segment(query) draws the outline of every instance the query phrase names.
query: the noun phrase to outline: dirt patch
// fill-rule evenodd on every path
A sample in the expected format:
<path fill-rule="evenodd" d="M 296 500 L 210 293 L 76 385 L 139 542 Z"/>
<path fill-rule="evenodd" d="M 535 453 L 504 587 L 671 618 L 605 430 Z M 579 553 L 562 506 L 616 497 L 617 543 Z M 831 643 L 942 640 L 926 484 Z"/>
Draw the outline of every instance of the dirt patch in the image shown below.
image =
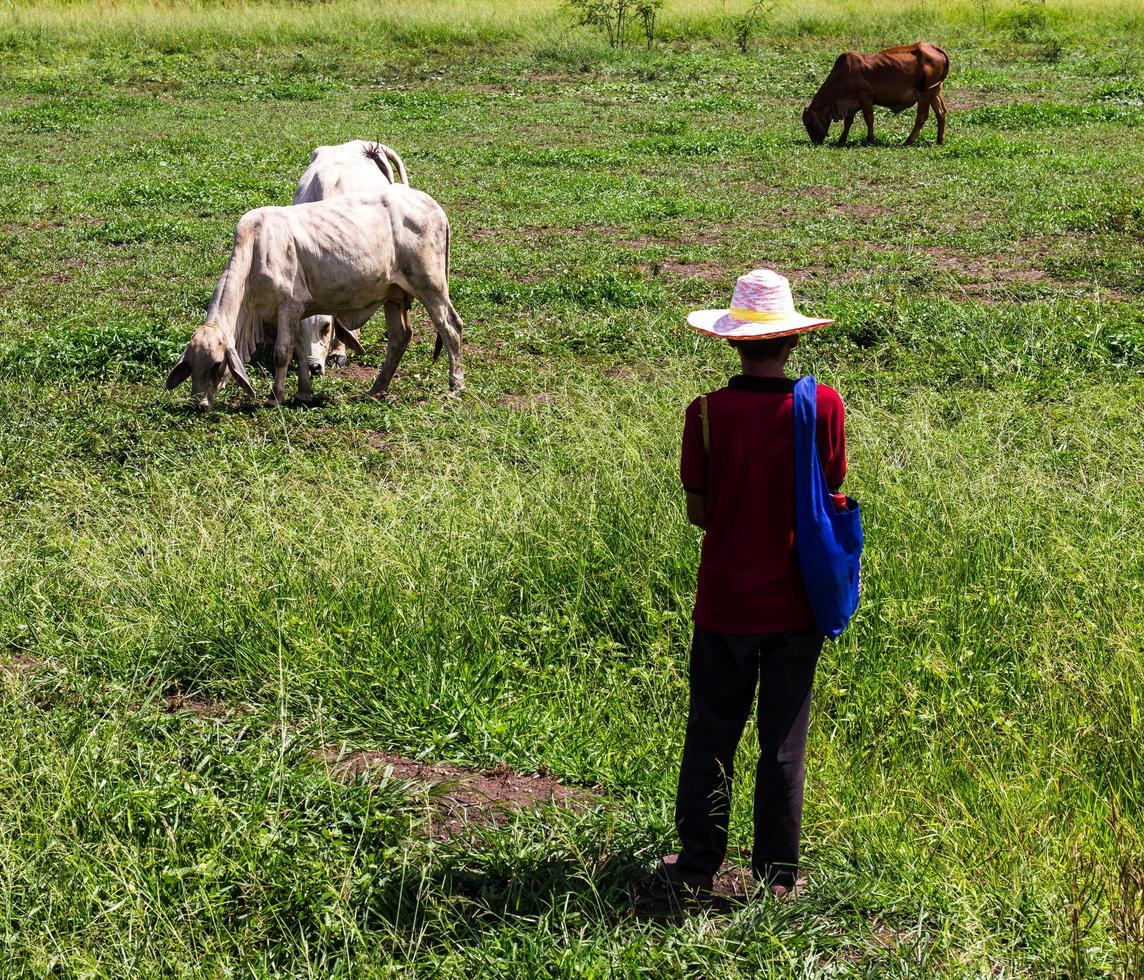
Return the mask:
<path fill-rule="evenodd" d="M 330 376 L 358 381 L 369 381 L 371 384 L 378 374 L 378 369 L 355 363 L 349 363 L 344 368 L 330 367 Z"/>
<path fill-rule="evenodd" d="M 538 405 L 553 403 L 555 399 L 551 393 L 542 392 L 528 393 L 507 394 L 498 399 L 497 405 L 519 411 L 526 410 Z"/>
<path fill-rule="evenodd" d="M 367 446 L 372 449 L 380 451 L 387 448 L 388 440 L 386 433 L 378 430 L 366 430 L 364 434 L 364 439 Z"/>
<path fill-rule="evenodd" d="M 1041 282 L 1050 278 L 1045 272 L 1019 259 L 1014 262 L 1018 252 L 1012 250 L 1003 258 L 999 256 L 976 256 L 960 253 L 951 248 L 942 246 L 926 246 L 921 249 L 929 256 L 935 270 L 970 280 L 961 284 L 966 294 L 985 293 L 1010 285 L 1021 285 Z"/>
<path fill-rule="evenodd" d="M 200 718 L 209 719 L 224 717 L 229 713 L 226 708 L 202 694 L 187 690 L 180 681 L 174 681 L 166 687 L 163 693 L 163 710 L 167 713 L 188 712 Z"/>
<path fill-rule="evenodd" d="M 655 276 L 665 275 L 672 278 L 683 279 L 697 278 L 709 281 L 721 280 L 726 274 L 724 268 L 716 263 L 708 262 L 688 262 L 665 261 L 651 264 L 648 270 Z"/>
<path fill-rule="evenodd" d="M 382 751 L 356 751 L 343 755 L 337 746 L 327 746 L 318 752 L 338 779 L 355 779 L 370 771 L 390 770 L 393 777 L 413 784 L 411 788 L 428 793 L 434 809 L 430 829 L 434 837 L 445 840 L 456 838 L 472 825 L 500 825 L 506 823 L 513 812 L 545 806 L 554 806 L 572 809 L 600 804 L 599 798 L 588 791 L 563 785 L 544 769 L 534 775 L 519 773 L 503 764 L 487 770 L 474 770 L 447 763 L 430 763 Z"/>
<path fill-rule="evenodd" d="M 18 649 L 10 648 L 3 652 L 3 658 L 0 662 L 0 673 L 15 677 L 24 676 L 42 669 L 47 666 L 45 662 Z"/>
<path fill-rule="evenodd" d="M 879 217 L 890 213 L 890 209 L 884 206 L 860 203 L 843 203 L 835 205 L 835 209 L 857 217 Z"/>

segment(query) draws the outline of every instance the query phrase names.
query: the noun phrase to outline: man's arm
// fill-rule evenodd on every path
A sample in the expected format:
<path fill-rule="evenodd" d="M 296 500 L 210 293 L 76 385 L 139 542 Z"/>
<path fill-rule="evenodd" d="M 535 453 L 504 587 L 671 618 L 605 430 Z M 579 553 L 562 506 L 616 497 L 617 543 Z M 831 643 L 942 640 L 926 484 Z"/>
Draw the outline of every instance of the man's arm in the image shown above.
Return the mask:
<path fill-rule="evenodd" d="M 706 529 L 706 500 L 704 495 L 685 491 L 687 516 L 690 523 L 702 529 Z"/>

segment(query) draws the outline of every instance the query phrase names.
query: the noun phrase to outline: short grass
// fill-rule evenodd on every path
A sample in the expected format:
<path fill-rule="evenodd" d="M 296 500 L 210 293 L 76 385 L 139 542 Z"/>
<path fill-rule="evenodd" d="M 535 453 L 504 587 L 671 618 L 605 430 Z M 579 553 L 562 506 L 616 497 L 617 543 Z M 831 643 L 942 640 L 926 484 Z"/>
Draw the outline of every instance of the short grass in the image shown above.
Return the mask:
<path fill-rule="evenodd" d="M 869 14 L 869 4 L 780 4 L 746 57 L 730 44 L 734 4 L 693 0 L 668 10 L 657 51 L 611 52 L 548 4 L 445 1 L 429 5 L 9 5 L 0 15 L 0 661 L 0 926 L 4 974 L 38 976 L 1137 976 L 1143 897 L 1131 885 L 1144 859 L 1144 497 L 1138 456 L 1143 445 L 1144 48 L 1139 9 L 1127 4 L 964 3 Z M 790 273 L 802 306 L 839 321 L 798 349 L 796 366 L 839 388 L 848 406 L 851 493 L 863 501 L 868 542 L 862 611 L 820 666 L 811 739 L 805 845 L 810 888 L 804 900 L 664 923 L 633 915 L 628 888 L 671 844 L 671 804 L 686 705 L 686 648 L 698 537 L 684 522 L 675 464 L 682 407 L 733 370 L 731 354 L 681 326 L 686 309 L 724 303 L 736 274 L 761 263 Z M 363 378 L 323 378 L 317 409 L 250 412 L 229 388 L 222 412 L 197 417 L 161 381 L 203 312 L 242 211 L 288 198 L 313 145 L 366 135 L 392 142 L 454 222 L 454 299 L 467 324 L 467 397 L 450 402 L 423 325 L 386 405 L 355 402 Z M 471 842 L 438 842 L 422 831 L 425 803 L 383 776 L 348 785 L 331 778 L 314 750 L 332 744 L 555 774 L 601 792 L 599 808 L 523 815 Z M 911 118 L 877 114 L 881 146 L 810 147 L 798 112 L 840 49 L 879 47 L 920 37 L 951 51 L 949 142 L 901 148 Z M 211 717 L 163 709 L 174 683 L 226 709 Z M 734 813 L 734 847 L 749 843 L 744 793 Z M 371 328 L 365 365 L 379 364 L 383 341 Z"/>

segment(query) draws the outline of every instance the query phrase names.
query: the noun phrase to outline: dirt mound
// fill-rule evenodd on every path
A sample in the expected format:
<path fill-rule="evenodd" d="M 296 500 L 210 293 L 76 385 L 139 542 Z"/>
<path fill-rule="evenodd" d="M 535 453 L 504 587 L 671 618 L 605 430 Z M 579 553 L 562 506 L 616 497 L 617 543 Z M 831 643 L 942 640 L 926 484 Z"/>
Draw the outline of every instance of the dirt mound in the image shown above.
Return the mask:
<path fill-rule="evenodd" d="M 572 809 L 589 807 L 600 803 L 599 798 L 588 791 L 564 785 L 543 769 L 536 774 L 522 774 L 503 764 L 487 770 L 475 770 L 447 763 L 430 763 L 382 751 L 356 751 L 343 754 L 337 746 L 326 746 L 319 754 L 338 778 L 355 779 L 369 771 L 390 770 L 393 777 L 414 784 L 416 790 L 427 792 L 434 809 L 431 825 L 432 836 L 446 840 L 459 836 L 469 827 L 476 825 L 498 825 L 507 821 L 512 812 L 544 806 L 555 806 Z"/>

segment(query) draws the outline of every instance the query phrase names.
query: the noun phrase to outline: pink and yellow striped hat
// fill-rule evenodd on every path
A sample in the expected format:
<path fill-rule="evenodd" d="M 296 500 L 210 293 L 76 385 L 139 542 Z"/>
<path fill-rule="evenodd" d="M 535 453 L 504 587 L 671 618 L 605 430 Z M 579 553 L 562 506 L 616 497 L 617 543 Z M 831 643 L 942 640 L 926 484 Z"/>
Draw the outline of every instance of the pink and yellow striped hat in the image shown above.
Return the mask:
<path fill-rule="evenodd" d="M 720 338 L 743 340 L 774 338 L 802 332 L 832 323 L 832 319 L 806 317 L 796 311 L 788 279 L 770 269 L 756 269 L 738 278 L 733 294 L 731 308 L 725 309 L 693 311 L 687 318 L 689 324 L 700 332 Z"/>

